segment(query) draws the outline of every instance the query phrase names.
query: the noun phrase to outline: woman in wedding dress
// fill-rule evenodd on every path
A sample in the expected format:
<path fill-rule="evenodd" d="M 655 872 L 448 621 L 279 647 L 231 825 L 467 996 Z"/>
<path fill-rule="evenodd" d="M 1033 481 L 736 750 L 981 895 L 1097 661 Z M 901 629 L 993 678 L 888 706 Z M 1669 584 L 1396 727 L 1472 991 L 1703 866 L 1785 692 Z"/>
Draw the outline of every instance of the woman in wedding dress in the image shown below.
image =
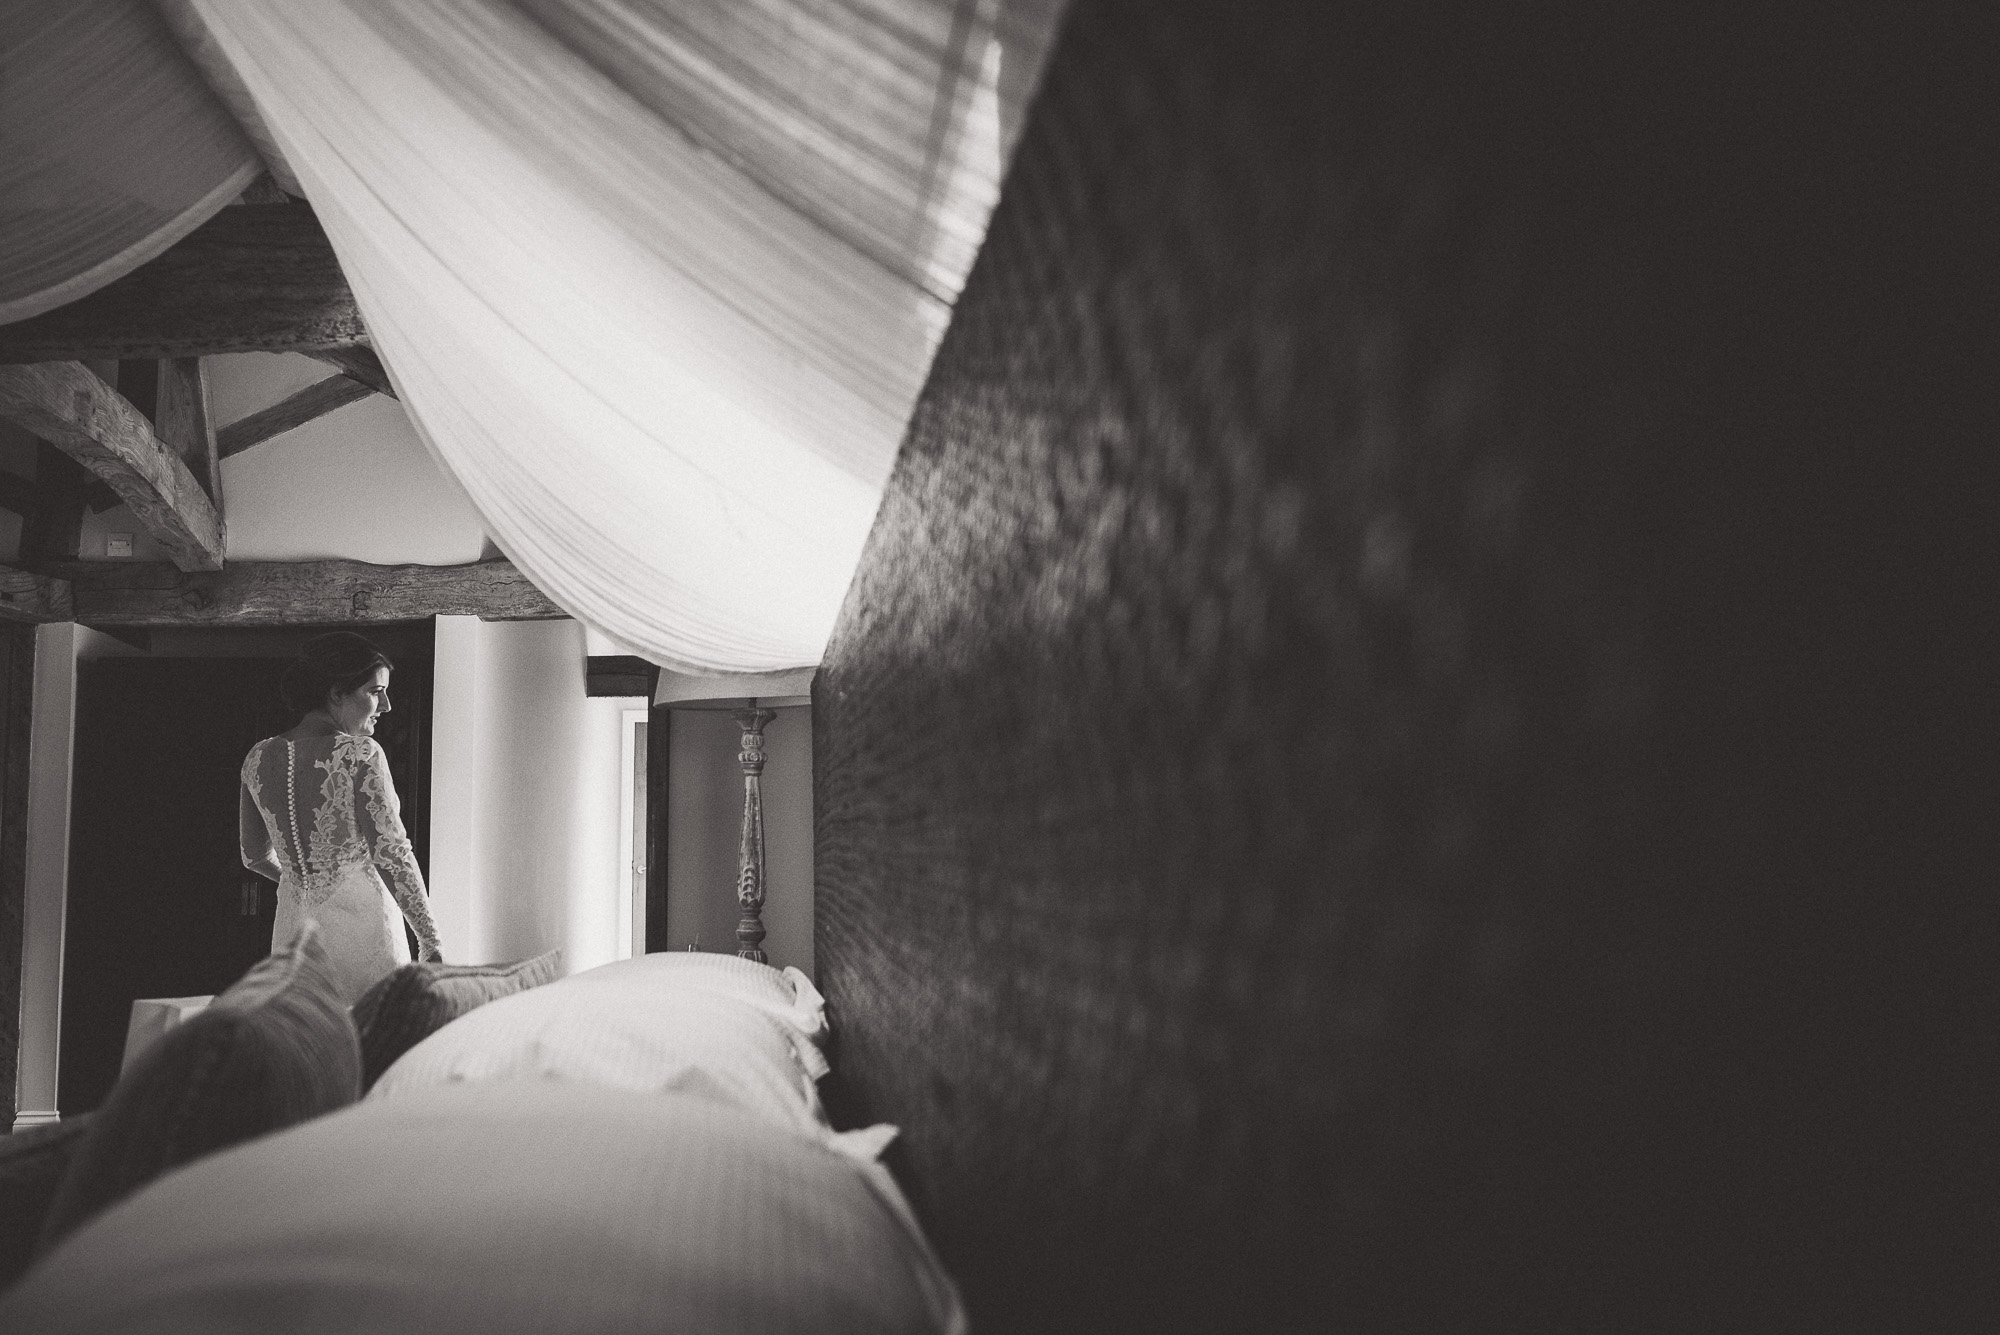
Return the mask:
<path fill-rule="evenodd" d="M 407 921 L 425 960 L 441 960 L 438 936 L 428 911 L 425 885 L 400 818 L 399 805 L 380 745 L 372 739 L 376 718 L 389 711 L 390 662 L 373 644 L 351 632 L 334 632 L 309 639 L 281 682 L 286 704 L 304 716 L 294 728 L 251 747 L 242 767 L 239 822 L 244 865 L 279 884 L 273 948 L 290 941 L 305 918 L 316 920 L 344 1001 L 352 1004 L 368 987 L 410 958 L 402 924 Z"/>

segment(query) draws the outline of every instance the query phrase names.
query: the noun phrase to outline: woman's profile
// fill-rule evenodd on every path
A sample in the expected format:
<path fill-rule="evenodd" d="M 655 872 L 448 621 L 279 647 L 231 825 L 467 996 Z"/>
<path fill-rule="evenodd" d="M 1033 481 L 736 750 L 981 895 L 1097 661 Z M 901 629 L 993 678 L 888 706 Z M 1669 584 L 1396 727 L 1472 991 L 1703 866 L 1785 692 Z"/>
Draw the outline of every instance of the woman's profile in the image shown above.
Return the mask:
<path fill-rule="evenodd" d="M 273 946 L 289 941 L 305 918 L 316 920 L 344 1000 L 351 1004 L 372 984 L 410 958 L 402 924 L 407 921 L 425 960 L 441 959 L 438 936 L 429 914 L 425 886 L 406 834 L 383 751 L 372 735 L 377 717 L 390 711 L 388 687 L 392 664 L 372 643 L 352 632 L 331 632 L 308 640 L 280 684 L 287 707 L 304 715 L 293 729 L 253 745 L 242 766 L 240 817 L 241 854 L 246 867 L 279 884 Z"/>

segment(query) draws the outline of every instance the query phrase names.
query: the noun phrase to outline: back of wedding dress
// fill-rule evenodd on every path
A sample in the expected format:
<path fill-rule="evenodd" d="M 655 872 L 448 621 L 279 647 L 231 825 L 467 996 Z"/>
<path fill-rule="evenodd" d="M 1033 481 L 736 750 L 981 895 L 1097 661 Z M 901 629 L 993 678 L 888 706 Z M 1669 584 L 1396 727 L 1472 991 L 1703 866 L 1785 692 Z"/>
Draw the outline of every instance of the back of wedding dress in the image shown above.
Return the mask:
<path fill-rule="evenodd" d="M 350 1002 L 376 980 L 410 958 L 402 927 L 406 918 L 426 957 L 438 957 L 438 937 L 429 915 L 423 879 L 400 819 L 399 805 L 381 748 L 372 739 L 339 733 L 324 737 L 270 738 L 253 747 L 242 766 L 241 836 L 244 865 L 278 877 L 279 891 L 273 944 L 288 940 L 305 918 L 316 919 L 343 993 Z"/>

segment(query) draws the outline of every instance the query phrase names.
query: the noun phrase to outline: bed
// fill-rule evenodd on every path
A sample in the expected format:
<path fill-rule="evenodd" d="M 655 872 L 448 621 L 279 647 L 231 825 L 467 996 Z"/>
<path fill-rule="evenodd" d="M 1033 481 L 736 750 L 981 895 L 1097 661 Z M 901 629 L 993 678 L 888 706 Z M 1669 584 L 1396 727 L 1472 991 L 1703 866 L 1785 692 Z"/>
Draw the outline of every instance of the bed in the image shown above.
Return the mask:
<path fill-rule="evenodd" d="M 1961 314 L 1990 248 L 1985 174 L 1957 160 L 1991 92 L 1966 29 L 1901 16 L 1801 25 L 1773 6 L 1707 26 L 1667 7 L 1079 2 L 1043 81 L 992 224 L 938 354 L 814 690 L 815 963 L 855 1124 L 898 1123 L 896 1172 L 981 1331 L 1265 1330 L 1991 1330 L 1991 1101 L 1995 912 L 1971 773 L 1992 697 L 1973 554 L 1990 535 L 1991 343 Z M 512 1163 L 566 1138 L 676 1139 L 665 1119 L 731 1105 L 668 1094 L 616 1133 L 629 1093 L 592 1093 L 593 1109 L 511 1079 L 366 1101 L 263 1143 L 310 1148 L 370 1126 L 479 1129 Z M 423 1153 L 392 1163 L 379 1190 L 445 1233 L 496 1200 L 430 1205 Z M 715 1284 L 758 1285 L 797 1252 L 730 1233 Z M 196 1165 L 106 1216 L 102 1228 L 174 1201 Z"/>
<path fill-rule="evenodd" d="M 827 1032 L 822 1000 L 804 974 L 718 954 L 662 952 L 555 979 L 559 955 L 494 967 L 406 965 L 349 1010 L 337 1004 L 311 927 L 136 1061 L 98 1112 L 63 1130 L 57 1183 L 44 1199 L 32 1268 L 0 1299 L 0 1329 L 43 1332 L 228 1331 L 964 1331 L 963 1307 L 879 1155 L 895 1131 L 882 1126 L 835 1132 L 818 1098 Z"/>

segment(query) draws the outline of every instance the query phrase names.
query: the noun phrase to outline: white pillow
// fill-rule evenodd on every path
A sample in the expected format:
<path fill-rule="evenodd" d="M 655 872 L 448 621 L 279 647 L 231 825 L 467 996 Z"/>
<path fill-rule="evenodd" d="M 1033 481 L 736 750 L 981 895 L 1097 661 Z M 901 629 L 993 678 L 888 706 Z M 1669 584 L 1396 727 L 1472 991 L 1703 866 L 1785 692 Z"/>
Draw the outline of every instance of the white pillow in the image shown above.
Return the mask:
<path fill-rule="evenodd" d="M 607 965 L 488 1003 L 453 1021 L 403 1054 L 379 1079 L 367 1098 L 383 1101 L 446 1083 L 554 1079 L 640 1092 L 680 1092 L 721 1100 L 787 1130 L 824 1139 L 832 1135 L 814 1084 L 828 1069 L 819 1045 L 826 1032 L 822 999 L 797 969 L 781 971 L 732 956 L 684 952 L 655 954 Z M 879 1152 L 881 1144 L 846 1147 Z"/>
<path fill-rule="evenodd" d="M 712 1099 L 618 1091 L 547 1081 L 452 1086 L 366 1102 L 196 1162 L 159 1179 L 72 1234 L 0 1301 L 0 1330 L 70 1335 L 173 1331 L 223 1335 L 328 1335 L 332 1332 L 421 1331 L 428 1335 L 619 1335 L 668 1330 L 758 1333 L 963 1333 L 966 1321 L 957 1296 L 885 1170 L 776 1129 Z"/>

